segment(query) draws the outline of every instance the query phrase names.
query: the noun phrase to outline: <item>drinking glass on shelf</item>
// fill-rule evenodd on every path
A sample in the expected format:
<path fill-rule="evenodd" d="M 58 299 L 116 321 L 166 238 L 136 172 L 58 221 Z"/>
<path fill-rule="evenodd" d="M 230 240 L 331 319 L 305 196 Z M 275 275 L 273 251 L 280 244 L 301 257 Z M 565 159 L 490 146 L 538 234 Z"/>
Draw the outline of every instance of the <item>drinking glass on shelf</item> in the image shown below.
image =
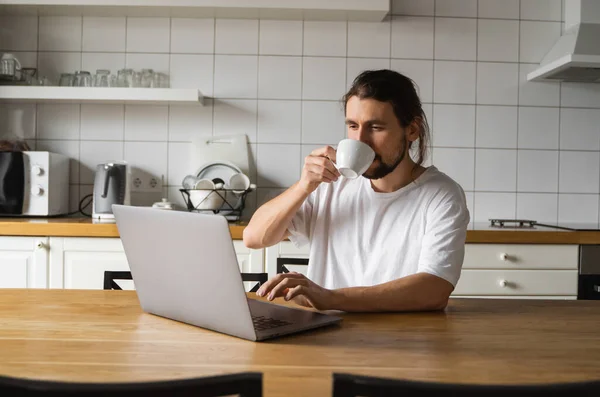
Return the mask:
<path fill-rule="evenodd" d="M 132 83 L 131 87 L 141 88 L 142 86 L 142 75 L 140 72 L 136 71 L 134 71 L 132 77 Z"/>
<path fill-rule="evenodd" d="M 153 78 L 155 74 L 153 70 L 151 69 L 142 69 L 141 74 L 141 87 L 147 88 L 151 87 Z"/>
<path fill-rule="evenodd" d="M 117 76 L 117 86 L 120 87 L 132 87 L 133 85 L 133 69 L 126 68 L 118 71 Z"/>
<path fill-rule="evenodd" d="M 81 87 L 91 87 L 92 85 L 92 77 L 90 73 L 91 72 L 83 71 L 77 71 L 75 74 L 75 85 Z"/>
<path fill-rule="evenodd" d="M 164 73 L 154 73 L 150 86 L 150 87 L 155 88 L 169 88 L 169 80 L 168 76 Z"/>
<path fill-rule="evenodd" d="M 75 84 L 75 75 L 70 73 L 62 73 L 60 76 L 59 82 L 59 86 L 74 86 Z"/>
<path fill-rule="evenodd" d="M 98 69 L 95 76 L 94 77 L 94 86 L 97 87 L 111 87 L 110 74 L 110 70 L 102 69 Z"/>

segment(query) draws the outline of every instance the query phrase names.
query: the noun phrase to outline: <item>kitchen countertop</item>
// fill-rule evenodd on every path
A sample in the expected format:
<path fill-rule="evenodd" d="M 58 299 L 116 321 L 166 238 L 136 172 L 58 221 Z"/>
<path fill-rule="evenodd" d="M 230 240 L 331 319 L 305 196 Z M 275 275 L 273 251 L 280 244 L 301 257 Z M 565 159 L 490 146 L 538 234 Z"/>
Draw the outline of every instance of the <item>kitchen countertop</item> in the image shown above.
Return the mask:
<path fill-rule="evenodd" d="M 590 301 L 464 299 L 452 298 L 445 311 L 408 313 L 341 314 L 343 321 L 338 325 L 258 343 L 252 342 L 143 313 L 135 291 L 119 291 L 14 289 L 0 291 L 0 327 L 1 375 L 53 380 L 84 382 L 104 381 L 127 382 L 197 377 L 249 371 L 263 372 L 264 396 L 331 396 L 333 372 L 428 381 L 485 384 L 535 384 L 597 380 L 600 373 L 600 302 Z M 278 299 L 277 303 L 291 305 Z"/>
<path fill-rule="evenodd" d="M 89 218 L 0 218 L 0 236 L 39 236 L 62 237 L 120 237 L 115 222 L 103 221 L 95 221 Z M 533 229 L 518 229 L 490 227 L 487 223 L 471 224 L 467 233 L 466 243 L 530 244 L 600 244 L 600 231 L 571 231 L 542 227 L 537 227 Z M 230 223 L 230 231 L 233 239 L 241 240 L 246 223 Z"/>

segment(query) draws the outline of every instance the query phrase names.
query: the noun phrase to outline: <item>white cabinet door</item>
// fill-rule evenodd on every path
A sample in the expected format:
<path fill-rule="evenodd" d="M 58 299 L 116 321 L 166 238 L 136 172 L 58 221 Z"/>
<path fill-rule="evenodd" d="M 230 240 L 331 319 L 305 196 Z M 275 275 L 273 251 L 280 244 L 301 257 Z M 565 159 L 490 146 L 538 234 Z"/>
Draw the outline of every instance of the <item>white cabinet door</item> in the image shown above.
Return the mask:
<path fill-rule="evenodd" d="M 0 288 L 48 288 L 48 238 L 44 237 L 20 237 L 4 236 L 0 238 Z"/>
<path fill-rule="evenodd" d="M 50 259 L 51 276 L 50 283 L 50 288 L 81 289 L 103 289 L 104 272 L 108 270 L 115 271 L 129 271 L 129 267 L 120 238 L 53 238 L 50 243 L 54 249 Z M 132 281 L 117 281 L 123 289 L 134 289 Z"/>
<path fill-rule="evenodd" d="M 257 250 L 246 248 L 242 240 L 234 240 L 234 246 L 239 267 L 242 273 L 264 273 L 264 250 Z M 256 282 L 244 282 L 245 291 L 250 291 L 256 284 Z"/>

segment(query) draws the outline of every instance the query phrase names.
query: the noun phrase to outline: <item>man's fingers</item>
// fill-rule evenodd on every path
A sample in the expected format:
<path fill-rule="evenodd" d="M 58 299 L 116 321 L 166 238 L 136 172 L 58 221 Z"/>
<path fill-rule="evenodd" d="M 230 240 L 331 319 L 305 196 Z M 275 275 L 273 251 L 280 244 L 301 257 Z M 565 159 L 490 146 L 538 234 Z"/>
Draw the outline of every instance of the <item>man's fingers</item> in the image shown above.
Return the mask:
<path fill-rule="evenodd" d="M 266 282 L 257 290 L 256 294 L 261 297 L 267 294 L 277 285 L 282 281 L 287 278 L 305 278 L 302 274 L 294 272 L 289 273 L 282 273 L 278 274 L 270 279 Z"/>
<path fill-rule="evenodd" d="M 285 296 L 285 300 L 288 301 L 305 294 L 307 290 L 305 286 L 303 285 L 297 285 L 296 287 L 289 289 L 286 295 Z"/>
<path fill-rule="evenodd" d="M 338 178 L 333 172 L 327 169 L 314 164 L 309 164 L 306 166 L 306 170 L 310 173 L 314 174 L 317 178 L 317 179 L 321 181 L 321 180 L 329 182 L 337 180 Z"/>
<path fill-rule="evenodd" d="M 273 300 L 275 298 L 280 296 L 284 296 L 287 289 L 295 287 L 301 285 L 306 285 L 307 281 L 302 278 L 286 278 L 273 288 L 270 293 L 268 297 L 269 300 Z"/>

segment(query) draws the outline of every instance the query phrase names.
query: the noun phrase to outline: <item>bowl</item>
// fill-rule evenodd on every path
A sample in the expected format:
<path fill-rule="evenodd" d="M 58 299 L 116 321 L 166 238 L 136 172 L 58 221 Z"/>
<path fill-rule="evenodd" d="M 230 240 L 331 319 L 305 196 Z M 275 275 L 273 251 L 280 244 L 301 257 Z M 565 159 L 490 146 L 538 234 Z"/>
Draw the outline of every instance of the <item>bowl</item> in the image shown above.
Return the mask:
<path fill-rule="evenodd" d="M 202 210 L 218 210 L 224 205 L 224 200 L 225 190 L 188 190 L 189 198 L 192 205 L 195 209 Z"/>

